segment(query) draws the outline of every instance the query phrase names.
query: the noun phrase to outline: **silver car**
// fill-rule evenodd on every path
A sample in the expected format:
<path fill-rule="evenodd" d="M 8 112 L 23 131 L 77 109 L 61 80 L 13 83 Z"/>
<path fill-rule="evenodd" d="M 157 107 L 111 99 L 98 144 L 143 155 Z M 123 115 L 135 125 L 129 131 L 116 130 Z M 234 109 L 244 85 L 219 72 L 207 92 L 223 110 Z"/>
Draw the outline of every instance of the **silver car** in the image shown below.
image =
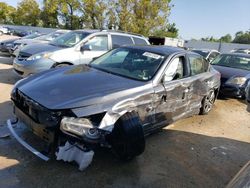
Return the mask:
<path fill-rule="evenodd" d="M 38 36 L 35 38 L 24 38 L 20 40 L 14 42 L 13 46 L 11 50 L 12 54 L 13 55 L 17 57 L 21 49 L 27 45 L 38 43 L 48 43 L 53 40 L 66 33 L 70 31 L 68 30 L 58 30 L 53 32 L 52 32 L 48 34 L 43 34 L 42 36 Z"/>
<path fill-rule="evenodd" d="M 26 77 L 30 75 L 56 67 L 78 64 L 87 64 L 95 58 L 103 54 L 112 48 L 116 48 L 120 46 L 129 45 L 149 45 L 148 40 L 144 37 L 140 35 L 124 33 L 124 32 L 111 31 L 89 30 L 75 30 L 77 31 L 72 31 L 59 37 L 48 44 L 38 44 L 28 45 L 21 50 L 17 58 L 15 58 L 13 64 L 14 70 L 19 76 Z"/>

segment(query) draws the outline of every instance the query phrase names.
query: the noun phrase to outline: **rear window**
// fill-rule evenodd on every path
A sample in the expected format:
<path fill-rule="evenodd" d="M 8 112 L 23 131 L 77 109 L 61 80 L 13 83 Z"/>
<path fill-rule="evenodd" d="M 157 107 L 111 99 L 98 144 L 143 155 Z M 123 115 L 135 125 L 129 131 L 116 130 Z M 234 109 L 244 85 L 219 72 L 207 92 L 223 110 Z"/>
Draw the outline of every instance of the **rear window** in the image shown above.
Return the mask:
<path fill-rule="evenodd" d="M 143 39 L 135 37 L 133 37 L 133 39 L 136 45 L 147 45 L 148 43 Z"/>
<path fill-rule="evenodd" d="M 122 46 L 128 45 L 132 45 L 134 44 L 131 38 L 132 37 L 117 35 L 111 35 L 112 41 L 112 47 L 115 48 Z"/>

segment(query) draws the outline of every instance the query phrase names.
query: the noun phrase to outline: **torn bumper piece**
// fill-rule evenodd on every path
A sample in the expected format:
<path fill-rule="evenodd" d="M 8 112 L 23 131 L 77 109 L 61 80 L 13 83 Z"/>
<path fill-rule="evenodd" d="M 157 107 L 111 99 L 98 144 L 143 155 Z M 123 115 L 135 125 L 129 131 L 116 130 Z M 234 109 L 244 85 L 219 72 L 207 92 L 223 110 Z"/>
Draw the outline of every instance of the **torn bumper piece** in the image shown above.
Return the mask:
<path fill-rule="evenodd" d="M 64 146 L 59 147 L 59 151 L 56 154 L 57 158 L 55 159 L 60 160 L 62 160 L 66 162 L 70 162 L 74 161 L 78 163 L 79 167 L 80 172 L 81 171 L 85 169 L 89 166 L 92 161 L 94 155 L 94 151 L 90 150 L 88 151 L 84 151 L 81 147 L 77 145 L 73 145 L 68 142 L 66 142 Z"/>
<path fill-rule="evenodd" d="M 20 137 L 17 134 L 14 130 L 10 119 L 8 121 L 7 119 L 7 124 L 8 128 L 13 136 L 15 137 L 17 141 L 27 149 L 33 153 L 33 154 L 42 159 L 46 161 L 50 160 L 49 159 L 49 158 L 34 148 L 27 143 Z"/>

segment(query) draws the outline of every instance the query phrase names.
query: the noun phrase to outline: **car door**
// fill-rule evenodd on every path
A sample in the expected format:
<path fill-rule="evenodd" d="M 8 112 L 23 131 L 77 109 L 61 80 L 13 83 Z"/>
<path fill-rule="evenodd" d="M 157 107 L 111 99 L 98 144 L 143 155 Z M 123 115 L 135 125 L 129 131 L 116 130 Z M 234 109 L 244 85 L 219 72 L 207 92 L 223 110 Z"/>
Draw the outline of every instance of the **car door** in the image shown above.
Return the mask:
<path fill-rule="evenodd" d="M 194 111 L 196 108 L 197 113 L 198 113 L 201 106 L 201 102 L 204 97 L 205 96 L 206 96 L 208 92 L 211 88 L 213 83 L 212 84 L 213 76 L 209 70 L 209 62 L 208 62 L 201 56 L 197 54 L 189 53 L 188 52 L 187 57 L 188 61 L 190 65 L 190 77 L 192 81 L 192 86 L 193 90 L 192 95 L 191 101 L 192 99 L 192 104 Z"/>
<path fill-rule="evenodd" d="M 154 99 L 155 119 L 155 128 L 163 127 L 170 123 L 179 119 L 186 115 L 188 109 L 190 104 L 190 98 L 192 95 L 193 88 L 192 81 L 189 76 L 189 69 L 188 62 L 186 58 L 185 54 L 179 55 L 172 58 L 168 64 L 162 76 L 162 80 L 158 85 L 154 87 L 155 93 Z"/>
<path fill-rule="evenodd" d="M 107 34 L 103 34 L 101 35 L 97 35 L 92 37 L 86 42 L 82 45 L 83 50 L 81 50 L 80 55 L 80 64 L 88 64 L 91 60 L 92 62 L 93 58 L 101 56 L 103 54 L 109 50 L 108 36 Z"/>

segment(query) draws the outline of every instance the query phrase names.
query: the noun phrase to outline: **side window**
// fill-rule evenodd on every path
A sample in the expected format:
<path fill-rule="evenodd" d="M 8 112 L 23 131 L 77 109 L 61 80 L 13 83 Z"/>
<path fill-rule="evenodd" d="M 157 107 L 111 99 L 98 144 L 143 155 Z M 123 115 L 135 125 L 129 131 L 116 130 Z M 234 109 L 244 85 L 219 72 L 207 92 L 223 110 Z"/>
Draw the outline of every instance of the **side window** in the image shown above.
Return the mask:
<path fill-rule="evenodd" d="M 164 81 L 168 81 L 182 79 L 184 76 L 184 61 L 185 63 L 184 57 L 177 57 L 172 61 L 171 61 L 165 72 L 164 77 Z"/>
<path fill-rule="evenodd" d="M 191 75 L 196 75 L 207 71 L 209 66 L 209 63 L 208 62 L 204 60 L 202 56 L 195 55 L 191 54 L 193 55 L 189 55 L 189 59 L 191 71 Z"/>
<path fill-rule="evenodd" d="M 84 45 L 88 45 L 90 47 L 91 51 L 104 51 L 108 50 L 108 39 L 107 35 L 98 35 L 100 36 L 95 36 L 86 42 Z"/>
<path fill-rule="evenodd" d="M 126 45 L 133 45 L 133 41 L 132 41 L 131 37 L 119 35 L 111 35 L 112 43 L 112 48 L 115 48 Z"/>
<path fill-rule="evenodd" d="M 210 62 L 216 58 L 216 57 L 220 54 L 216 52 L 212 52 L 208 58 L 208 59 Z"/>
<path fill-rule="evenodd" d="M 141 38 L 133 37 L 133 39 L 136 45 L 147 45 L 148 44 L 145 40 Z"/>

